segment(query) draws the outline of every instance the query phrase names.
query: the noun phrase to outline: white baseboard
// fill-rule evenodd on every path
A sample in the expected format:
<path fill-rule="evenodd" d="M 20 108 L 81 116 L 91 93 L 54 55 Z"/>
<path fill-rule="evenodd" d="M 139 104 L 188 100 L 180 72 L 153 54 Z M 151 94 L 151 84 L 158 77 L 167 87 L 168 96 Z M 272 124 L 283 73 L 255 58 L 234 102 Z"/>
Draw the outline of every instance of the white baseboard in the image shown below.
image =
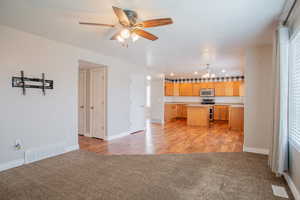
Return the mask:
<path fill-rule="evenodd" d="M 300 193 L 292 180 L 290 176 L 286 173 L 284 173 L 284 177 L 286 180 L 290 189 L 291 189 L 292 194 L 293 193 L 295 200 L 300 200 Z"/>
<path fill-rule="evenodd" d="M 269 149 L 256 148 L 248 147 L 244 146 L 243 149 L 244 152 L 256 153 L 258 154 L 269 155 Z"/>
<path fill-rule="evenodd" d="M 55 144 L 52 144 L 44 145 L 40 147 L 29 149 L 25 150 L 25 164 L 27 164 L 41 160 L 55 156 L 65 153 L 65 149 L 66 145 L 65 143 L 59 143 Z"/>
<path fill-rule="evenodd" d="M 17 167 L 23 165 L 25 161 L 23 160 L 25 159 L 19 159 L 17 160 L 11 161 L 1 164 L 0 165 L 0 172 L 6 170 Z"/>
<path fill-rule="evenodd" d="M 163 124 L 162 121 L 163 120 L 157 119 L 151 119 L 151 123 L 156 123 Z"/>
<path fill-rule="evenodd" d="M 27 164 L 55 156 L 69 152 L 74 151 L 79 149 L 79 145 L 77 144 L 78 145 L 66 146 L 61 149 L 54 151 L 53 151 L 52 147 L 56 146 L 54 145 L 50 145 L 45 148 L 42 148 L 32 149 L 28 151 L 24 151 L 28 153 L 32 153 L 34 154 L 28 156 L 33 156 L 33 157 L 25 159 L 25 157 L 24 155 L 24 159 L 20 159 L 11 161 L 1 164 L 0 165 L 0 172 L 6 170 L 17 167 L 22 165 Z M 60 144 L 61 145 L 56 145 L 58 146 L 62 145 Z"/>
<path fill-rule="evenodd" d="M 65 153 L 73 151 L 79 150 L 79 144 L 75 145 L 65 147 Z"/>
<path fill-rule="evenodd" d="M 109 141 L 117 139 L 130 135 L 132 133 L 129 131 L 125 132 L 124 132 L 117 135 L 109 136 L 105 139 Z"/>

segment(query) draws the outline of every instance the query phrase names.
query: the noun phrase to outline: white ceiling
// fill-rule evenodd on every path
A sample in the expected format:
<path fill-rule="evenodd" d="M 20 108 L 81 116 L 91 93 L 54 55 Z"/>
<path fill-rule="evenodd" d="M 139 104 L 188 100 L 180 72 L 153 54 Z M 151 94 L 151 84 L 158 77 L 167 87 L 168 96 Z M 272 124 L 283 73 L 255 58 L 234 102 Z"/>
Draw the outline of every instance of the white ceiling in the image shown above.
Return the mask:
<path fill-rule="evenodd" d="M 279 17 L 284 6 L 285 0 L 229 0 L 225 1 L 215 0 L 189 0 L 185 1 L 179 0 L 101 0 L 0 0 L 0 24 L 6 25 L 52 39 L 95 51 L 107 55 L 120 57 L 141 65 L 146 65 L 153 70 L 165 73 L 173 72 L 179 75 L 201 70 L 207 62 L 211 63 L 212 70 L 218 73 L 224 68 L 229 75 L 237 75 L 243 73 L 244 61 L 244 51 L 247 46 L 268 44 L 272 43 L 272 38 L 275 22 Z M 153 42 L 141 39 L 127 48 L 121 48 L 117 42 L 108 40 L 117 29 L 102 27 L 91 27 L 79 25 L 78 21 L 86 21 L 117 24 L 118 22 L 111 7 L 112 5 L 137 11 L 141 20 L 164 17 L 173 17 L 174 25 L 148 29 L 148 31 L 158 36 L 159 40 Z"/>

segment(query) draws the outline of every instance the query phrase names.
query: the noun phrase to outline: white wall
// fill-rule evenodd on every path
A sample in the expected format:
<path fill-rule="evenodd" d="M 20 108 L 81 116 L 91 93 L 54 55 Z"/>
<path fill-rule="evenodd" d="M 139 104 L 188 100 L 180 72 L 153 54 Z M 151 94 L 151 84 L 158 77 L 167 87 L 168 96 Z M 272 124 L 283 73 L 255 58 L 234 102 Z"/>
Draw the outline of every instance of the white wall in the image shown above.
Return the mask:
<path fill-rule="evenodd" d="M 272 56 L 273 50 L 271 45 L 249 48 L 246 53 L 245 80 L 245 99 L 244 97 L 245 110 L 244 117 L 245 117 L 244 140 L 244 147 L 249 149 L 250 148 L 258 150 L 266 153 L 269 150 L 270 138 L 272 132 L 273 120 L 273 73 Z"/>
<path fill-rule="evenodd" d="M 84 60 L 108 66 L 108 124 L 107 124 L 109 136 L 117 135 L 128 131 L 130 126 L 129 121 L 129 85 L 130 81 L 129 77 L 132 72 L 139 73 L 144 73 L 145 66 L 136 66 L 116 58 L 108 57 L 68 45 L 49 40 L 41 37 L 23 32 L 3 26 L 0 26 L 0 92 L 1 96 L 0 101 L 0 165 L 7 162 L 16 160 L 23 159 L 25 150 L 42 147 L 49 144 L 64 143 L 68 146 L 77 145 L 77 104 L 78 100 L 77 93 L 79 60 Z M 40 77 L 43 71 L 48 79 L 54 80 L 54 90 L 47 90 L 47 95 L 43 96 L 40 90 L 34 89 L 27 89 L 27 96 L 22 96 L 20 88 L 11 88 L 11 76 L 19 76 L 20 70 L 24 70 L 26 76 L 33 77 Z M 21 151 L 15 151 L 13 147 L 15 139 L 21 139 L 25 149 Z"/>

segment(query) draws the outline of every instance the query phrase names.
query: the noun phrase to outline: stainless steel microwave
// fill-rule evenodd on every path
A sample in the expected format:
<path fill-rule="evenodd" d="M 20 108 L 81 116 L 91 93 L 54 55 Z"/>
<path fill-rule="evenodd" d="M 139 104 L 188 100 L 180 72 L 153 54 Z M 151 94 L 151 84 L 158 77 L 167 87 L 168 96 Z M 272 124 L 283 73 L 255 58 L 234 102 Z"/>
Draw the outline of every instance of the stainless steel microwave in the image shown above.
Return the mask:
<path fill-rule="evenodd" d="M 215 96 L 215 90 L 213 89 L 201 89 L 200 92 L 200 96 L 205 97 L 211 97 Z"/>

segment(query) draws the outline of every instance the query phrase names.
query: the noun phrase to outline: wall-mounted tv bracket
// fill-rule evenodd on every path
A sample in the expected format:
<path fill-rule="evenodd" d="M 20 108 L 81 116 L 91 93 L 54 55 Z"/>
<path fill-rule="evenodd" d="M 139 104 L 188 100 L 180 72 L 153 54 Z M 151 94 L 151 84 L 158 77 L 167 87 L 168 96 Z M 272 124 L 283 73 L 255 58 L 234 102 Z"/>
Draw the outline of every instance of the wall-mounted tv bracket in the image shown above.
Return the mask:
<path fill-rule="evenodd" d="M 53 89 L 53 80 L 45 80 L 45 75 L 46 74 L 42 73 L 42 77 L 41 79 L 37 78 L 29 78 L 24 76 L 24 71 L 21 71 L 21 77 L 12 77 L 12 87 L 18 87 L 22 88 L 22 94 L 25 95 L 26 95 L 26 88 L 29 88 L 42 89 L 43 95 L 46 95 L 46 89 Z"/>

